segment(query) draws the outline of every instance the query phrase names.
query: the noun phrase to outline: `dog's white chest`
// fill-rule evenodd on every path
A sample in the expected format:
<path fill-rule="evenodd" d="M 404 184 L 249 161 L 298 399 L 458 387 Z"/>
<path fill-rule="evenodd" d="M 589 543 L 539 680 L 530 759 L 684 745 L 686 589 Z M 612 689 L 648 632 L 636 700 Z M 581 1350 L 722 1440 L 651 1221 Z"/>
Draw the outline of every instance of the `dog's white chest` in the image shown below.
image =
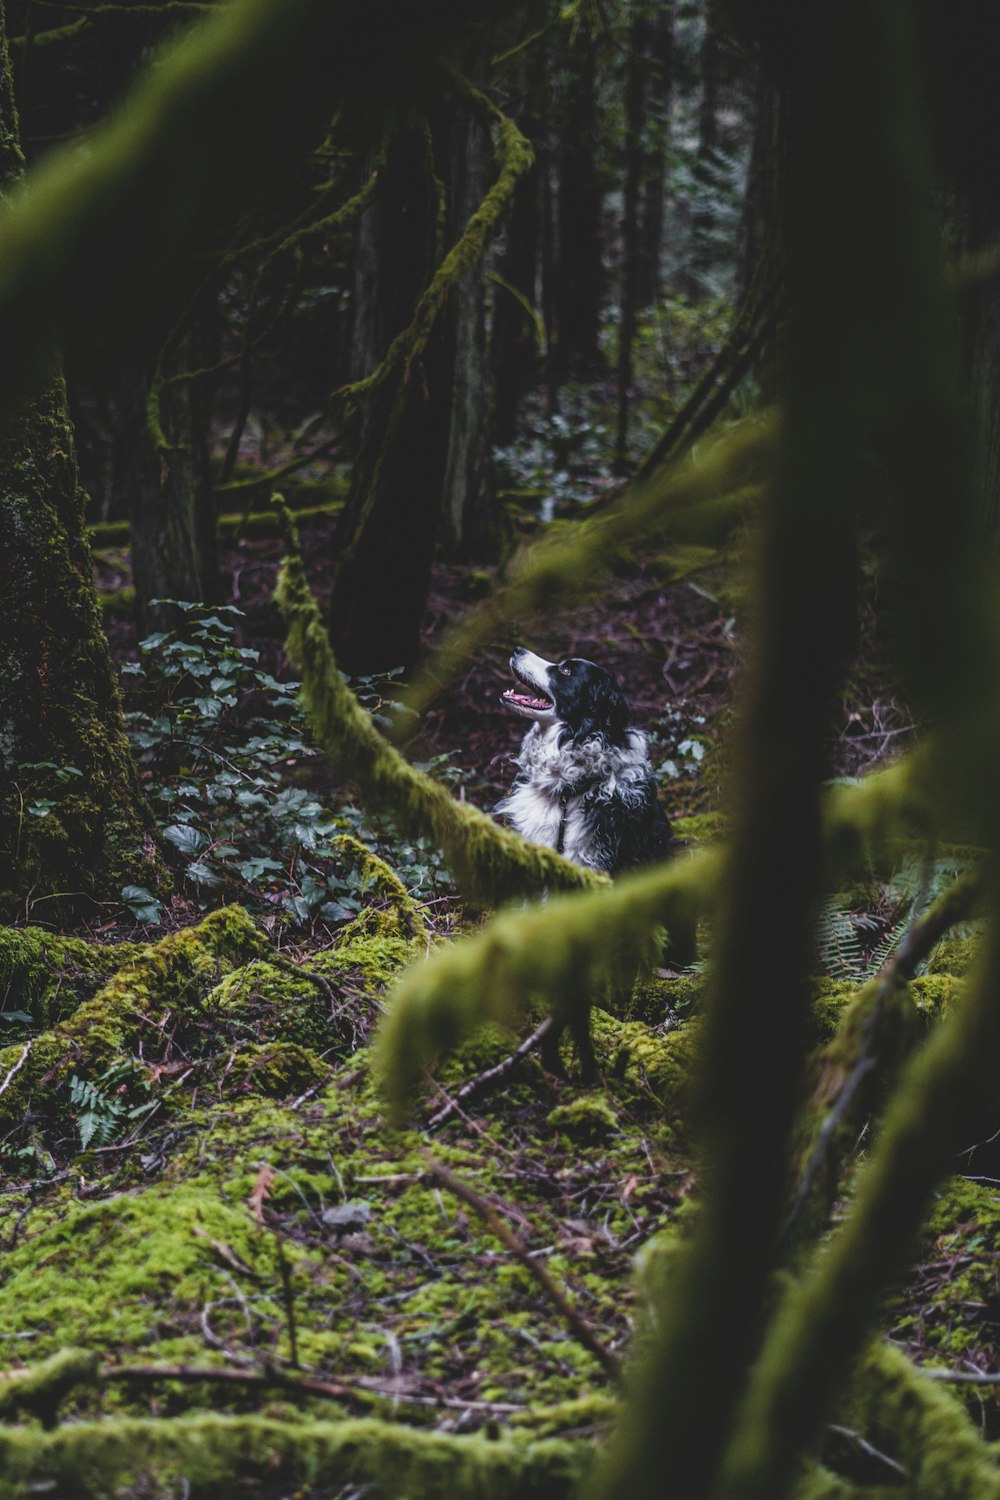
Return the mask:
<path fill-rule="evenodd" d="M 560 851 L 571 861 L 596 868 L 584 814 L 582 790 L 607 777 L 606 754 L 595 749 L 573 753 L 560 744 L 559 725 L 542 730 L 536 725 L 526 734 L 517 761 L 522 777 L 497 809 L 510 819 L 516 831 L 529 840 Z"/>
<path fill-rule="evenodd" d="M 534 783 L 516 785 L 501 805 L 503 811 L 510 819 L 517 832 L 530 841 L 555 848 L 559 841 L 560 826 L 563 821 L 563 813 L 559 798 Z"/>

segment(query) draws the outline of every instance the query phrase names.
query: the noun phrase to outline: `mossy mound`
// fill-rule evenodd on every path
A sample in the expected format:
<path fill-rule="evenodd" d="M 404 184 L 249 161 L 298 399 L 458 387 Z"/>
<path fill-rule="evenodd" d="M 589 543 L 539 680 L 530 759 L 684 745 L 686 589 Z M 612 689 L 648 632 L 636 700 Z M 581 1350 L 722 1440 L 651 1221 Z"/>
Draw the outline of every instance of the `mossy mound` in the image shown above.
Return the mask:
<path fill-rule="evenodd" d="M 26 1012 L 35 1025 L 50 1026 L 70 1015 L 78 1006 L 118 972 L 125 961 L 137 957 L 142 945 L 131 944 L 101 945 L 76 937 L 56 935 L 44 929 L 31 926 L 18 929 L 0 928 L 0 1018 L 9 1017 L 12 1012 Z M 0 1032 L 0 1040 L 8 1039 Z"/>

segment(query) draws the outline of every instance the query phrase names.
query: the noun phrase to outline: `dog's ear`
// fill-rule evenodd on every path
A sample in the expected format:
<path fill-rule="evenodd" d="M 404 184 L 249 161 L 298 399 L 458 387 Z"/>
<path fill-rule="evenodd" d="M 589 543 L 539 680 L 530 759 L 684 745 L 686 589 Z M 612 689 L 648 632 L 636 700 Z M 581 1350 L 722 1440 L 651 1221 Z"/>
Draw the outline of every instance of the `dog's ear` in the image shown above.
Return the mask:
<path fill-rule="evenodd" d="M 603 734 L 614 743 L 623 742 L 631 716 L 628 702 L 612 675 L 602 672 L 600 677 L 590 685 L 589 698 L 580 729 L 576 731 L 576 737 L 583 738 L 595 734 Z"/>

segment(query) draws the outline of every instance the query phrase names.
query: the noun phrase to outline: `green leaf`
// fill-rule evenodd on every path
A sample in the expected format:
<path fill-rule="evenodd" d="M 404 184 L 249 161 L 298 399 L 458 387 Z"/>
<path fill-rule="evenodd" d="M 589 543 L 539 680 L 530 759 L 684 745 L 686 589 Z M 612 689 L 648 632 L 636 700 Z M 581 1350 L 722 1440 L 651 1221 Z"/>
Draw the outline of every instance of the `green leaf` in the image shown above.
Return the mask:
<path fill-rule="evenodd" d="M 121 894 L 123 900 L 138 921 L 145 923 L 157 923 L 161 920 L 163 908 L 161 902 L 147 888 L 131 885 L 123 888 Z"/>
<path fill-rule="evenodd" d="M 208 842 L 207 836 L 198 829 L 189 824 L 183 823 L 176 823 L 163 830 L 163 837 L 177 847 L 181 853 L 190 856 L 196 855 L 205 847 Z"/>

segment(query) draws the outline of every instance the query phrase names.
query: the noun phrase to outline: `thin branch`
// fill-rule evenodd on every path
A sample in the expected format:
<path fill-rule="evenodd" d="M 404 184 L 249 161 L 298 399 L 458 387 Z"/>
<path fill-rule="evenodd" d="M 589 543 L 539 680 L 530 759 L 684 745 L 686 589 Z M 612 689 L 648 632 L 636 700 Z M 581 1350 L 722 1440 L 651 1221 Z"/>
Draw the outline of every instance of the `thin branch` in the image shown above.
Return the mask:
<path fill-rule="evenodd" d="M 99 1372 L 100 1379 L 105 1382 L 141 1384 L 167 1380 L 189 1383 L 216 1382 L 255 1388 L 275 1386 L 328 1400 L 388 1398 L 417 1404 L 488 1412 L 500 1414 L 518 1412 L 525 1409 L 523 1404 L 479 1401 L 441 1397 L 421 1397 L 364 1380 L 354 1384 L 308 1375 L 292 1375 L 273 1366 L 257 1369 L 217 1366 L 154 1365 L 102 1366 Z"/>
<path fill-rule="evenodd" d="M 562 1316 L 579 1342 L 595 1357 L 611 1380 L 616 1382 L 620 1379 L 619 1361 L 597 1338 L 589 1324 L 540 1262 L 532 1256 L 520 1238 L 509 1228 L 490 1201 L 476 1192 L 428 1153 L 424 1153 L 429 1175 L 471 1208 L 487 1225 L 490 1230 L 527 1270 Z"/>
<path fill-rule="evenodd" d="M 7 1074 L 0 1086 L 0 1095 L 2 1095 L 7 1089 L 16 1075 L 24 1065 L 33 1044 L 34 1037 L 25 1043 L 21 1054 L 18 1060 Z"/>
<path fill-rule="evenodd" d="M 554 1024 L 552 1016 L 548 1016 L 541 1023 L 514 1051 L 495 1065 L 474 1076 L 430 1118 L 426 1127 L 429 1131 L 438 1129 L 458 1112 L 463 1102 L 489 1087 L 495 1087 L 509 1075 L 520 1061 L 540 1044 Z"/>

